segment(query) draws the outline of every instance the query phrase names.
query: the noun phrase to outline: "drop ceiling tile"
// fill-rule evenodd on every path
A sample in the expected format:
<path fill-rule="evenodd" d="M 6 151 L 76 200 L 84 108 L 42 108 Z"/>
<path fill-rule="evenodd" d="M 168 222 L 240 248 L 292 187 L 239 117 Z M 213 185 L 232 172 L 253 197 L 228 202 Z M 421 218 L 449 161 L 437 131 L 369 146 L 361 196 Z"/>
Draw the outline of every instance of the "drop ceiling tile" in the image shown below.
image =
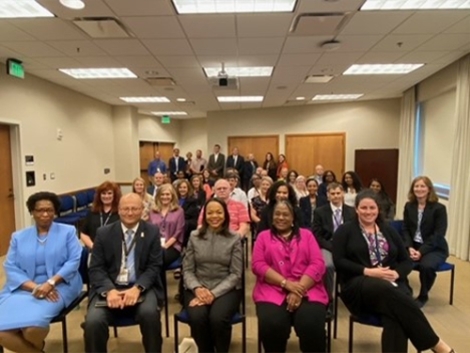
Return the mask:
<path fill-rule="evenodd" d="M 417 11 L 392 32 L 399 34 L 437 34 L 450 27 L 468 15 L 468 12 L 460 10 L 454 11 L 448 11 L 433 10 L 429 11 Z"/>
<path fill-rule="evenodd" d="M 30 72 L 30 70 L 50 70 L 50 68 L 48 66 L 41 63 L 36 60 L 30 58 L 26 58 L 23 60 L 23 64 L 25 68 L 26 72 Z M 1 58 L 1 54 L 0 52 L 0 56 Z"/>
<path fill-rule="evenodd" d="M 290 54 L 315 53 L 319 53 L 325 51 L 321 48 L 321 44 L 326 41 L 331 40 L 331 36 L 308 36 L 304 37 L 288 37 L 285 42 L 283 49 L 283 53 Z"/>
<path fill-rule="evenodd" d="M 79 68 L 81 67 L 81 63 L 74 59 L 69 57 L 45 57 L 43 58 L 37 58 L 36 61 L 49 67 L 54 69 L 65 68 Z"/>
<path fill-rule="evenodd" d="M 237 57 L 236 55 L 203 55 L 201 56 L 197 56 L 199 62 L 202 67 L 219 67 L 223 62 L 228 67 L 234 67 L 238 66 L 238 62 Z"/>
<path fill-rule="evenodd" d="M 115 68 L 123 67 L 125 66 L 113 58 L 108 56 L 98 56 L 96 57 L 82 57 L 74 58 L 85 68 L 110 68 L 114 67 Z"/>
<path fill-rule="evenodd" d="M 464 19 L 452 26 L 443 32 L 445 33 L 470 33 L 470 15 Z"/>
<path fill-rule="evenodd" d="M 384 11 L 382 12 L 376 11 L 370 12 L 356 12 L 350 21 L 341 32 L 342 35 L 380 34 L 386 34 L 390 32 L 408 18 L 413 12 L 409 11 Z"/>
<path fill-rule="evenodd" d="M 139 67 L 125 66 L 127 67 L 135 74 L 141 78 L 152 77 L 167 78 L 172 76 L 170 74 L 165 68 L 161 67 L 150 66 L 148 67 Z M 160 87 L 155 87 L 156 90 Z"/>
<path fill-rule="evenodd" d="M 415 50 L 401 57 L 397 60 L 394 62 L 411 63 L 430 63 L 446 55 L 446 51 L 421 51 Z"/>
<path fill-rule="evenodd" d="M 315 64 L 313 68 L 308 74 L 322 74 L 320 73 L 336 75 L 334 74 L 340 74 L 345 71 L 348 67 L 362 56 L 362 52 L 349 52 L 345 53 L 334 52 L 330 53 L 324 53 L 320 58 Z"/>
<path fill-rule="evenodd" d="M 146 40 L 142 40 L 143 44 L 155 55 L 193 55 L 193 52 L 189 43 L 186 39 L 148 39 Z"/>
<path fill-rule="evenodd" d="M 279 55 L 275 54 L 271 55 L 242 55 L 238 57 L 238 66 L 242 67 L 245 66 L 275 66 L 278 60 Z"/>
<path fill-rule="evenodd" d="M 20 59 L 21 55 L 21 54 L 10 49 L 2 46 L 0 46 L 0 59 L 5 59 L 12 57 Z M 2 62 L 6 62 L 3 60 L 2 60 Z"/>
<path fill-rule="evenodd" d="M 383 35 L 341 35 L 336 38 L 341 44 L 337 51 L 338 52 L 350 52 L 367 51 L 376 45 L 383 37 Z"/>
<path fill-rule="evenodd" d="M 270 83 L 271 77 L 240 77 L 239 80 L 239 84 L 241 95 L 264 95 L 268 88 Z"/>
<path fill-rule="evenodd" d="M 105 3 L 119 16 L 148 16 L 171 15 L 175 15 L 176 13 L 170 1 L 154 0 L 156 1 L 140 0 L 105 0 Z"/>
<path fill-rule="evenodd" d="M 13 24 L 18 28 L 36 38 L 42 40 L 76 40 L 85 38 L 85 35 L 71 23 L 58 18 L 36 18 L 32 19 L 16 19 L 8 21 Z"/>
<path fill-rule="evenodd" d="M 138 40 L 134 39 L 107 39 L 105 40 L 95 40 L 94 43 L 111 55 L 125 55 L 134 56 L 147 55 L 149 54 L 147 50 Z"/>
<path fill-rule="evenodd" d="M 236 16 L 237 30 L 238 38 L 251 37 L 279 37 L 284 36 L 288 33 L 290 25 L 293 20 L 294 16 L 293 14 L 239 14 Z"/>
<path fill-rule="evenodd" d="M 64 56 L 64 54 L 56 50 L 50 46 L 42 42 L 38 41 L 23 41 L 21 42 L 4 42 L 3 45 L 7 48 L 26 56 L 31 57 L 49 57 L 53 56 L 57 57 Z"/>
<path fill-rule="evenodd" d="M 35 40 L 35 38 L 24 31 L 21 30 L 14 26 L 15 25 L 10 24 L 5 20 L 1 20 L 0 23 L 0 41 L 21 41 L 25 40 L 28 41 Z"/>
<path fill-rule="evenodd" d="M 382 52 L 380 51 L 369 51 L 357 60 L 354 62 L 357 64 L 381 64 L 392 63 L 403 56 L 404 54 L 403 52 L 393 51 Z"/>
<path fill-rule="evenodd" d="M 169 68 L 168 71 L 177 82 L 179 84 L 185 84 L 189 83 L 194 85 L 207 83 L 207 80 L 204 74 L 202 69 L 194 68 Z"/>
<path fill-rule="evenodd" d="M 468 52 L 456 51 L 451 51 L 453 52 L 449 52 L 433 61 L 432 64 L 436 64 L 438 65 L 442 64 L 447 65 L 454 62 L 458 60 L 467 54 L 468 54 Z"/>
<path fill-rule="evenodd" d="M 235 15 L 227 14 L 218 14 L 204 15 L 190 15 L 180 16 L 179 20 L 188 38 L 232 38 L 236 36 L 235 27 Z"/>
<path fill-rule="evenodd" d="M 308 73 L 311 67 L 309 66 L 297 66 L 293 67 L 277 67 L 274 72 L 272 77 L 271 84 L 281 85 L 296 84 L 301 84 L 304 80 Z"/>
<path fill-rule="evenodd" d="M 282 54 L 279 59 L 277 66 L 281 67 L 284 66 L 303 66 L 314 65 L 317 60 L 319 59 L 322 54 L 320 53 L 313 53 L 309 54 Z"/>
<path fill-rule="evenodd" d="M 449 51 L 456 50 L 460 48 L 465 45 L 470 44 L 470 35 L 466 34 L 440 34 L 431 39 L 419 47 L 419 50 L 427 50 L 431 51 L 436 50 Z"/>
<path fill-rule="evenodd" d="M 100 55 L 106 56 L 107 54 L 105 51 L 90 41 L 84 40 L 78 41 L 48 41 L 47 44 L 48 44 L 56 49 L 69 56 L 102 56 Z"/>
<path fill-rule="evenodd" d="M 198 55 L 237 55 L 237 43 L 236 39 L 232 38 L 220 39 L 212 38 L 214 39 L 191 39 L 190 41 L 193 48 L 197 56 Z"/>
<path fill-rule="evenodd" d="M 269 54 L 276 54 L 280 53 L 285 39 L 284 37 L 278 37 L 274 38 L 238 38 L 238 49 L 240 55 L 246 55 Z"/>
<path fill-rule="evenodd" d="M 115 59 L 122 64 L 127 67 L 147 67 L 145 68 L 151 67 L 160 68 L 163 66 L 151 55 L 145 55 L 141 56 L 115 56 L 114 59 Z"/>
<path fill-rule="evenodd" d="M 186 68 L 192 68 L 190 67 L 196 68 L 200 67 L 200 65 L 196 57 L 191 55 L 191 56 L 187 55 L 189 56 L 158 56 L 158 59 L 165 67 L 170 68 L 179 68 L 177 67 Z"/>
<path fill-rule="evenodd" d="M 407 34 L 390 34 L 384 38 L 372 48 L 372 51 L 376 51 L 383 52 L 392 51 L 405 53 L 414 50 L 427 41 L 432 38 L 433 34 Z"/>
<path fill-rule="evenodd" d="M 176 16 L 161 16 L 145 17 L 139 16 L 141 17 L 122 17 L 121 20 L 129 27 L 132 32 L 140 38 L 146 39 L 147 38 L 184 38 L 185 36 L 177 19 Z"/>

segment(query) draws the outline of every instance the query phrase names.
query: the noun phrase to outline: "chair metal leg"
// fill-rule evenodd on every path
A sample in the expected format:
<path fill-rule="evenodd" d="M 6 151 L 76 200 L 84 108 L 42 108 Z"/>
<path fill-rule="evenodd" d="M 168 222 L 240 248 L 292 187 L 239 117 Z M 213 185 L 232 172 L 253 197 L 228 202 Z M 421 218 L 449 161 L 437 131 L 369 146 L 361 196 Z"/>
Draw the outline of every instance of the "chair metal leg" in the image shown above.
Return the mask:
<path fill-rule="evenodd" d="M 259 322 L 258 324 L 258 329 L 257 346 L 257 351 L 258 353 L 262 353 L 262 344 L 261 340 L 259 326 Z"/>
<path fill-rule="evenodd" d="M 63 351 L 64 353 L 68 353 L 68 345 L 67 330 L 66 317 L 64 317 L 64 319 L 62 321 L 62 331 L 63 347 Z"/>
<path fill-rule="evenodd" d="M 352 317 L 350 315 L 349 322 L 349 334 L 348 349 L 348 353 L 352 353 L 353 351 L 353 329 L 354 321 Z"/>
<path fill-rule="evenodd" d="M 449 305 L 453 305 L 454 288 L 455 270 L 455 266 L 454 266 L 451 271 L 450 295 Z"/>
<path fill-rule="evenodd" d="M 334 301 L 333 305 L 334 309 L 333 318 L 334 321 L 333 326 L 333 338 L 335 339 L 337 338 L 338 320 L 338 305 L 339 297 L 338 292 L 339 286 L 338 288 L 338 283 L 336 283 L 334 297 Z"/>
<path fill-rule="evenodd" d="M 179 353 L 179 338 L 178 325 L 178 321 L 175 316 L 174 319 L 174 351 L 175 353 Z"/>
<path fill-rule="evenodd" d="M 163 285 L 164 289 L 164 302 L 165 320 L 165 324 L 166 336 L 168 339 L 169 335 L 169 318 L 168 299 L 167 283 L 166 276 L 166 271 L 163 271 L 162 278 Z"/>
<path fill-rule="evenodd" d="M 328 320 L 327 325 L 327 345 L 326 352 L 329 353 L 331 352 L 331 320 Z"/>
<path fill-rule="evenodd" d="M 118 333 L 117 326 L 113 326 L 114 336 L 116 339 L 118 337 Z"/>
<path fill-rule="evenodd" d="M 246 345 L 247 344 L 246 340 L 246 316 L 243 320 L 242 325 L 242 353 L 246 353 L 247 352 Z"/>

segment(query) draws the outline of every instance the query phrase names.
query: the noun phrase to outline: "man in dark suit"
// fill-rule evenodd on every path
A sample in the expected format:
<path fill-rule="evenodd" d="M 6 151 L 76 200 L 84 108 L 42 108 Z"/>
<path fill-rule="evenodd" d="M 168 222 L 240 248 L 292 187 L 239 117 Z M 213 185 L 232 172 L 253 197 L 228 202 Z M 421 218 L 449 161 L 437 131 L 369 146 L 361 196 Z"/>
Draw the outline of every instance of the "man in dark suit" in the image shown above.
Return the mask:
<path fill-rule="evenodd" d="M 239 155 L 239 151 L 237 147 L 233 148 L 232 153 L 231 155 L 227 157 L 226 164 L 226 169 L 231 168 L 237 170 L 240 180 L 243 180 L 245 161 L 243 156 Z"/>
<path fill-rule="evenodd" d="M 328 293 L 332 297 L 334 282 L 334 266 L 332 256 L 332 251 L 333 247 L 332 243 L 333 235 L 337 228 L 343 223 L 354 219 L 355 215 L 355 211 L 353 207 L 348 206 L 343 203 L 344 195 L 344 191 L 341 184 L 333 182 L 328 185 L 327 192 L 329 203 L 320 207 L 315 209 L 312 230 L 321 249 L 325 264 L 327 268 L 326 285 Z"/>
<path fill-rule="evenodd" d="M 152 186 L 151 184 L 147 189 L 147 193 L 151 195 L 155 198 L 158 188 L 164 183 L 164 178 L 165 180 L 164 174 L 160 172 L 158 172 L 154 174 Z"/>
<path fill-rule="evenodd" d="M 256 169 L 258 168 L 258 163 L 255 161 L 254 156 L 251 152 L 249 155 L 248 153 L 248 158 L 245 162 L 244 168 L 243 171 L 243 176 L 242 180 L 243 188 L 246 192 L 250 189 L 251 185 L 250 186 L 252 176 L 256 173 Z"/>
<path fill-rule="evenodd" d="M 173 152 L 173 156 L 169 160 L 169 169 L 171 182 L 172 182 L 177 179 L 177 175 L 179 171 L 183 171 L 185 174 L 186 170 L 186 166 L 185 161 L 183 157 L 179 156 L 180 151 L 178 148 L 174 148 Z"/>
<path fill-rule="evenodd" d="M 138 194 L 127 194 L 120 199 L 119 206 L 120 221 L 98 229 L 94 245 L 89 269 L 90 285 L 89 305 L 84 327 L 85 331 L 85 349 L 86 353 L 106 352 L 109 335 L 109 326 L 115 315 L 134 316 L 140 327 L 145 352 L 161 352 L 162 348 L 160 313 L 158 300 L 163 298 L 163 288 L 161 280 L 162 262 L 162 251 L 159 231 L 157 227 L 141 220 L 143 210 L 142 201 Z"/>
<path fill-rule="evenodd" d="M 212 178 L 217 180 L 218 179 L 223 177 L 225 164 L 225 155 L 221 153 L 220 152 L 220 145 L 216 144 L 215 146 L 214 144 L 214 153 L 209 156 L 209 159 L 207 167 L 210 173 Z"/>

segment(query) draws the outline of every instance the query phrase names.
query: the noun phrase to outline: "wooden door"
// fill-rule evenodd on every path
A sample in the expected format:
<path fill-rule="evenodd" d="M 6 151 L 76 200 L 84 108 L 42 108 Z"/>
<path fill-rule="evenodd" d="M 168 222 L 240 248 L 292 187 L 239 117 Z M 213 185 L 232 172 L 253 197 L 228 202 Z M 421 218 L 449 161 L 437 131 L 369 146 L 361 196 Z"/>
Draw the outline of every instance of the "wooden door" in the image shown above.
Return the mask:
<path fill-rule="evenodd" d="M 154 158 L 156 151 L 159 151 L 161 159 L 167 164 L 173 153 L 174 143 L 148 142 L 144 141 L 140 141 L 139 145 L 140 149 L 140 173 L 142 178 L 147 181 L 148 179 L 148 165 Z"/>
<path fill-rule="evenodd" d="M 304 134 L 286 135 L 285 145 L 286 157 L 290 169 L 296 170 L 298 173 L 307 177 L 314 174 L 316 165 L 321 164 L 327 170 L 333 170 L 339 180 L 344 172 L 345 160 L 345 133 L 332 133 L 330 134 Z"/>
<path fill-rule="evenodd" d="M 382 182 L 385 190 L 394 203 L 396 203 L 398 168 L 399 149 L 362 149 L 360 150 L 355 150 L 355 171 L 360 177 L 365 187 L 368 187 L 372 178 L 377 178 Z"/>
<path fill-rule="evenodd" d="M 15 222 L 14 199 L 13 189 L 12 166 L 11 152 L 10 135 L 10 127 L 7 125 L 0 125 L 0 212 L 1 216 L 0 227 L 0 256 L 5 255 L 8 249 L 11 236 L 15 229 Z"/>
<path fill-rule="evenodd" d="M 246 160 L 248 153 L 253 153 L 256 160 L 261 167 L 264 161 L 266 153 L 270 152 L 276 157 L 279 152 L 279 136 L 275 135 L 269 136 L 240 136 L 228 137 L 228 142 L 227 144 L 228 148 L 227 155 L 231 154 L 233 148 L 237 147 L 239 150 L 239 154 L 243 156 Z"/>

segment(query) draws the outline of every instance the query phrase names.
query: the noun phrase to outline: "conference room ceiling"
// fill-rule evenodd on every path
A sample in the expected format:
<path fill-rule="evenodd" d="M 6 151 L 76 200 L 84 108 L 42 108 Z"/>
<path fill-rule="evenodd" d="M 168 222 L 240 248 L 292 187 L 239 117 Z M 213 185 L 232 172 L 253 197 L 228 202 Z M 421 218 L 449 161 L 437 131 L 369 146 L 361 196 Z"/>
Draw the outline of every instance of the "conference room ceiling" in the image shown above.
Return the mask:
<path fill-rule="evenodd" d="M 71 10 L 61 5 L 58 0 L 37 0 L 40 4 L 56 16 L 51 18 L 0 19 L 0 61 L 5 62 L 8 57 L 23 60 L 27 75 L 34 75 L 113 105 L 130 105 L 118 97 L 153 96 L 167 97 L 170 102 L 131 104 L 143 111 L 184 111 L 189 114 L 181 118 L 205 117 L 208 111 L 313 104 L 312 98 L 319 94 L 365 94 L 358 100 L 367 100 L 398 97 L 405 90 L 470 52 L 470 10 L 376 11 L 359 11 L 365 0 L 298 0 L 294 13 L 215 14 L 178 15 L 170 0 L 85 0 L 84 10 Z M 274 66 L 271 77 L 240 77 L 237 90 L 215 90 L 202 67 L 221 67 L 222 62 L 228 67 Z M 127 38 L 92 38 L 73 23 L 74 19 L 92 17 L 118 19 L 131 36 Z M 382 64 L 386 63 L 425 63 L 422 67 L 406 75 L 345 76 L 341 74 L 353 64 Z M 139 77 L 132 79 L 107 79 L 77 80 L 59 71 L 64 68 L 107 68 L 126 67 Z M 219 103 L 216 96 L 253 96 L 264 96 L 263 102 L 235 103 Z M 328 83 L 303 83 L 309 75 L 330 75 L 334 77 Z M 159 86 L 148 83 L 148 78 L 173 78 L 174 85 Z M 326 50 L 321 44 L 330 40 L 340 41 L 339 49 Z M 178 102 L 176 98 L 185 98 L 187 102 Z M 316 16 L 300 16 L 304 14 L 316 14 Z"/>

